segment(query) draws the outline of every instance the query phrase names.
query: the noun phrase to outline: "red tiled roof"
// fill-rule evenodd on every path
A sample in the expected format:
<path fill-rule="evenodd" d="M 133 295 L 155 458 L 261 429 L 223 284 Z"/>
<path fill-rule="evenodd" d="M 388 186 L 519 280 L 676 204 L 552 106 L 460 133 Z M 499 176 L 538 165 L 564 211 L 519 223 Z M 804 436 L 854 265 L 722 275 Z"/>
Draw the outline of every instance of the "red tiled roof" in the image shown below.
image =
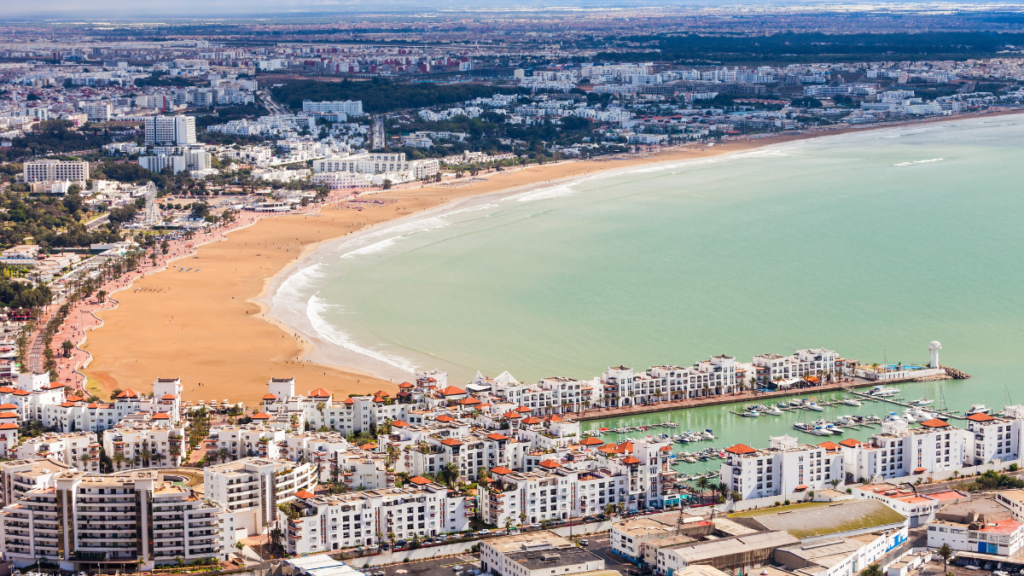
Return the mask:
<path fill-rule="evenodd" d="M 491 468 L 491 472 L 495 473 L 500 475 L 511 474 L 513 471 L 505 467 L 499 467 Z"/>
<path fill-rule="evenodd" d="M 365 450 L 374 450 L 378 448 L 378 445 L 375 443 L 368 443 L 363 445 L 362 446 L 361 444 L 360 449 Z"/>
<path fill-rule="evenodd" d="M 795 487 L 795 491 L 802 491 L 807 489 L 809 487 L 806 485 L 802 484 Z"/>
<path fill-rule="evenodd" d="M 994 417 L 986 413 L 976 413 L 966 417 L 967 419 L 975 422 L 986 422 L 995 420 Z"/>
<path fill-rule="evenodd" d="M 597 449 L 605 453 L 612 454 L 621 452 L 620 448 L 615 444 L 606 444 Z"/>
<path fill-rule="evenodd" d="M 459 395 L 466 394 L 466 391 L 454 386 L 449 386 L 441 391 L 441 395 L 442 394 L 446 396 L 453 395 Z"/>
<path fill-rule="evenodd" d="M 17 406 L 9 403 L 7 404 L 0 405 L 0 410 L 16 410 Z"/>
<path fill-rule="evenodd" d="M 414 484 L 420 485 L 424 485 L 429 483 L 431 481 L 421 476 L 415 476 L 417 477 L 410 478 L 409 481 Z"/>
<path fill-rule="evenodd" d="M 379 397 L 386 398 L 390 396 L 388 392 L 382 391 L 378 391 L 373 394 L 375 397 Z"/>
<path fill-rule="evenodd" d="M 560 467 L 560 463 L 551 459 L 540 462 L 539 465 L 545 468 L 552 469 Z"/>
<path fill-rule="evenodd" d="M 520 413 L 526 413 L 534 411 L 530 408 L 525 406 L 521 406 L 517 408 L 516 407 L 515 412 Z"/>
<path fill-rule="evenodd" d="M 934 428 L 941 428 L 951 426 L 946 422 L 938 418 L 934 418 L 921 423 L 921 427 Z"/>
<path fill-rule="evenodd" d="M 554 414 L 545 420 L 548 422 L 562 422 L 564 418 L 562 418 L 556 414 Z"/>
<path fill-rule="evenodd" d="M 0 419 L 13 418 L 17 419 L 18 415 L 16 413 L 10 412 L 6 412 L 4 413 L 0 413 Z"/>
<path fill-rule="evenodd" d="M 461 442 L 453 438 L 449 438 L 442 441 L 440 442 L 444 445 L 453 447 L 456 446 L 461 446 L 462 444 Z"/>
<path fill-rule="evenodd" d="M 596 446 L 605 444 L 605 442 L 595 437 L 588 437 L 581 441 L 580 444 L 586 446 Z"/>
<path fill-rule="evenodd" d="M 505 413 L 503 416 L 508 419 L 517 419 L 522 417 L 517 413 L 513 411 L 512 411 Z"/>
<path fill-rule="evenodd" d="M 299 490 L 294 494 L 296 498 L 305 499 L 314 498 L 315 495 L 305 490 Z"/>
<path fill-rule="evenodd" d="M 177 398 L 174 394 L 167 394 L 162 397 L 162 400 L 173 400 Z"/>
<path fill-rule="evenodd" d="M 264 400 L 275 400 L 278 398 L 275 394 L 268 393 L 261 398 Z"/>
<path fill-rule="evenodd" d="M 756 450 L 746 445 L 742 444 L 738 444 L 733 446 L 726 449 L 726 452 L 739 455 L 755 453 Z"/>
<path fill-rule="evenodd" d="M 853 438 L 848 438 L 839 442 L 840 445 L 848 447 L 857 447 L 863 443 Z"/>
<path fill-rule="evenodd" d="M 324 398 L 331 397 L 332 393 L 322 388 L 318 388 L 310 393 L 310 397 L 315 398 Z"/>
<path fill-rule="evenodd" d="M 0 424 L 0 430 L 17 429 L 20 427 L 17 424 L 13 423 L 2 423 L 4 424 Z"/>
<path fill-rule="evenodd" d="M 540 424 L 541 422 L 542 421 L 535 417 L 530 416 L 522 420 L 522 423 L 527 425 L 531 425 Z"/>
<path fill-rule="evenodd" d="M 638 459 L 632 456 L 628 456 L 622 460 L 623 463 L 628 465 L 632 465 L 641 463 L 642 462 Z"/>
<path fill-rule="evenodd" d="M 61 404 L 60 407 L 71 407 L 75 406 L 75 403 L 73 402 L 65 402 Z"/>
<path fill-rule="evenodd" d="M 440 422 L 454 422 L 456 419 L 446 414 L 442 414 L 442 415 L 437 417 L 436 420 Z"/>
<path fill-rule="evenodd" d="M 271 418 L 268 414 L 262 412 L 255 414 L 252 418 L 255 420 L 268 420 Z"/>
<path fill-rule="evenodd" d="M 400 427 L 405 427 L 410 426 L 410 424 L 404 421 L 400 420 L 395 420 L 392 422 L 392 426 L 402 428 Z"/>
<path fill-rule="evenodd" d="M 151 419 L 160 419 L 165 420 L 170 419 L 170 416 L 166 413 L 157 413 L 152 416 Z"/>
<path fill-rule="evenodd" d="M 671 447 L 667 445 L 659 449 L 663 452 L 671 452 Z"/>
<path fill-rule="evenodd" d="M 26 396 L 30 394 L 28 391 L 19 389 L 13 390 L 13 394 L 19 396 Z"/>
<path fill-rule="evenodd" d="M 508 437 L 505 436 L 499 433 L 492 433 L 487 436 L 487 438 L 497 441 L 508 440 Z"/>
<path fill-rule="evenodd" d="M 835 450 L 840 449 L 838 445 L 830 441 L 826 441 L 818 445 L 820 447 L 826 450 Z"/>
<path fill-rule="evenodd" d="M 354 404 L 354 400 L 350 397 L 343 400 L 344 405 L 345 404 Z"/>
<path fill-rule="evenodd" d="M 482 402 L 476 398 L 470 397 L 466 397 L 468 398 L 463 399 L 458 402 L 461 405 L 472 405 L 479 404 Z"/>
<path fill-rule="evenodd" d="M 123 391 L 116 396 L 117 399 L 124 398 L 134 398 L 140 396 L 137 392 L 129 388 Z"/>
<path fill-rule="evenodd" d="M 398 386 L 401 388 L 414 388 L 414 385 L 408 382 L 404 382 Z"/>

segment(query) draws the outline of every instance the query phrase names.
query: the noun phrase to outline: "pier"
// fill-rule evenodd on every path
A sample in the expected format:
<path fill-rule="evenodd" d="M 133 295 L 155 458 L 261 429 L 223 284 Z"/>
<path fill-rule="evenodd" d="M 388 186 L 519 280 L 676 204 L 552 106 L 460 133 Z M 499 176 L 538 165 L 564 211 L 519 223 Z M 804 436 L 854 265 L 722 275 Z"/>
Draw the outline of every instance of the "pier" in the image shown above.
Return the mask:
<path fill-rule="evenodd" d="M 884 397 L 875 396 L 856 391 L 851 388 L 846 391 L 861 400 L 885 402 L 906 408 L 921 408 L 929 412 L 934 413 L 947 419 L 951 419 L 966 420 L 966 417 L 955 414 L 956 411 L 943 411 L 924 408 L 905 402 L 898 398 Z"/>

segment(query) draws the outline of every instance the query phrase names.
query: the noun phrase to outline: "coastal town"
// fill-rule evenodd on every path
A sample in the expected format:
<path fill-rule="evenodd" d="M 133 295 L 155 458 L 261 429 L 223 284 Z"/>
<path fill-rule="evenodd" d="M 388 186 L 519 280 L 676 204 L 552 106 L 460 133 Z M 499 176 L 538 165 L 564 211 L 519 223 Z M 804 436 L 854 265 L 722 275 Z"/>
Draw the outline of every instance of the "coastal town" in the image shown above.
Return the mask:
<path fill-rule="evenodd" d="M 662 432 L 619 443 L 602 441 L 600 430 L 584 431 L 577 417 L 592 405 L 628 407 L 636 397 L 728 395 L 735 386 L 807 389 L 829 378 L 882 381 L 860 397 L 891 397 L 908 378 L 947 377 L 938 360 L 939 342 L 930 345 L 934 366 L 864 367 L 824 349 L 801 350 L 791 356 L 759 355 L 748 365 L 722 355 L 689 368 L 656 366 L 643 375 L 620 366 L 589 382 L 553 377 L 529 386 L 506 374 L 455 386 L 441 370 L 420 372 L 397 393 L 341 396 L 322 388 L 301 393 L 295 378 L 271 378 L 260 405 L 251 407 L 230 401 L 183 402 L 180 378 L 157 378 L 149 390 L 117 389 L 108 400 L 73 393 L 43 372 L 22 373 L 0 390 L 0 429 L 3 553 L 16 567 L 51 565 L 75 572 L 91 564 L 135 563 L 145 569 L 168 564 L 247 564 L 243 553 L 261 539 L 285 558 L 332 552 L 354 565 L 370 559 L 480 539 L 480 573 L 514 573 L 539 551 L 555 549 L 571 569 L 602 570 L 605 559 L 585 550 L 588 544 L 545 531 L 578 523 L 577 535 L 609 529 L 610 559 L 661 573 L 691 570 L 732 572 L 772 566 L 776 572 L 851 574 L 876 563 L 922 565 L 947 544 L 960 565 L 1013 565 L 1021 544 L 1024 482 L 1010 475 L 1019 464 L 1024 406 L 1007 406 L 997 415 L 975 405 L 958 426 L 939 411 L 923 422 L 890 414 L 866 443 L 852 439 L 809 444 L 787 435 L 767 439 L 766 449 L 739 444 L 722 449 L 720 470 L 695 478 L 680 478 L 676 445 L 700 440 Z M 819 505 L 846 519 L 840 524 L 821 518 Z M 1005 485 L 1016 489 L 985 496 L 978 489 Z M 829 554 L 806 553 L 827 542 Z M 152 529 L 136 533 L 139 521 Z"/>
<path fill-rule="evenodd" d="M 998 123 L 1024 111 L 1024 34 L 1013 6 L 791 7 L 787 6 L 505 7 L 345 12 L 260 12 L 255 0 L 239 18 L 121 11 L 20 15 L 32 7 L 8 7 L 0 39 L 0 576 L 222 573 L 255 576 L 949 576 L 1024 574 L 1024 410 L 995 372 L 1003 363 L 953 318 L 898 334 L 872 325 L 872 338 L 837 340 L 808 332 L 751 345 L 674 346 L 684 354 L 651 360 L 623 352 L 581 375 L 518 379 L 510 371 L 458 375 L 472 360 L 429 350 L 431 365 L 400 366 L 400 379 L 331 357 L 332 350 L 384 357 L 351 333 L 324 335 L 303 302 L 301 327 L 274 315 L 273 293 L 322 247 L 373 236 L 382 225 L 476 209 L 469 198 L 542 190 L 602 172 L 708 159 L 826 136 Z M 764 240 L 774 232 L 800 237 L 801 249 L 844 264 L 852 275 L 885 268 L 825 239 L 832 225 L 782 220 L 761 227 L 737 215 L 726 235 L 749 226 L 766 262 L 786 259 Z M 884 160 L 888 178 L 912 189 L 921 167 L 971 166 L 964 150 L 986 144 L 958 139 L 955 163 L 933 155 Z M 920 255 L 945 248 L 914 236 L 909 278 L 942 269 Z M 834 211 L 889 217 L 923 207 L 893 199 L 878 211 L 859 204 Z M 756 284 L 769 281 L 725 258 L 714 272 Z M 806 291 L 779 306 L 802 314 L 817 305 Z M 659 283 L 651 269 L 629 262 L 632 281 Z M 975 176 L 957 191 L 983 189 L 985 173 L 961 167 Z M 873 278 L 885 299 L 909 288 Z M 1012 211 L 979 199 L 988 217 L 1004 211 L 1013 230 Z M 913 350 L 913 362 L 895 361 L 894 341 Z M 862 188 L 895 199 L 879 182 L 863 177 Z M 710 250 L 679 240 L 654 250 Z M 679 291 L 714 291 L 698 275 Z M 924 297 L 939 317 L 952 307 Z M 831 334 L 849 327 L 814 318 Z M 829 172 L 815 182 L 825 189 L 839 177 Z M 969 287 L 957 286 L 955 298 L 973 300 Z M 857 359 L 869 341 L 879 352 Z M 995 381 L 1006 401 L 992 402 Z M 929 212 L 929 228 L 946 220 Z M 843 313 L 865 316 L 866 304 Z"/>

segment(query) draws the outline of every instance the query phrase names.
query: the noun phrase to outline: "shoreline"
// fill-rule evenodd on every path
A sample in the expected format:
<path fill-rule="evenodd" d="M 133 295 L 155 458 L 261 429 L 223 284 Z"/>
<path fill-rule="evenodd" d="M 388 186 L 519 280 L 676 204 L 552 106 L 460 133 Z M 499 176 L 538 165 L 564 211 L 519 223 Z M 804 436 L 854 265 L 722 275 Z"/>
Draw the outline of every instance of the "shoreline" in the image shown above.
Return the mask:
<path fill-rule="evenodd" d="M 196 248 L 191 257 L 200 260 L 203 274 L 170 273 L 169 267 L 134 281 L 135 290 L 122 296 L 117 308 L 97 311 L 105 330 L 93 332 L 85 346 L 93 360 L 83 371 L 109 391 L 114 387 L 145 388 L 155 377 L 182 377 L 186 400 L 229 398 L 253 406 L 259 405 L 264 383 L 272 377 L 295 376 L 299 391 L 323 387 L 339 395 L 397 389 L 395 384 L 355 367 L 326 362 L 327 341 L 313 342 L 298 335 L 295 329 L 274 316 L 268 300 L 282 283 L 327 244 L 353 239 L 380 229 L 382 224 L 399 223 L 457 206 L 461 202 L 494 194 L 509 195 L 618 170 L 733 154 L 795 141 L 851 133 L 1022 113 L 1012 110 L 911 122 L 728 140 L 711 148 L 683 147 L 622 161 L 580 160 L 485 173 L 460 186 L 408 186 L 366 195 L 356 200 L 323 207 L 318 211 L 266 217 Z M 255 316 L 266 322 L 253 323 L 245 316 Z"/>

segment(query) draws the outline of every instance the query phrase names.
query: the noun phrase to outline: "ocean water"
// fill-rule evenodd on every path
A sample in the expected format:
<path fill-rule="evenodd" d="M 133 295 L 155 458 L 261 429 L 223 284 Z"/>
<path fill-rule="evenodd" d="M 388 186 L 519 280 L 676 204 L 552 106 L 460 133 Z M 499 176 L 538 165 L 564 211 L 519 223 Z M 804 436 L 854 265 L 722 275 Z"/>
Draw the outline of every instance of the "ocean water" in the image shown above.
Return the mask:
<path fill-rule="evenodd" d="M 522 382 L 557 375 L 588 379 L 619 363 L 641 371 L 654 364 L 688 364 L 724 352 L 747 362 L 755 354 L 824 346 L 865 362 L 928 363 L 928 342 L 942 341 L 941 361 L 973 375 L 969 381 L 908 385 L 907 397 L 942 393 L 952 410 L 980 401 L 1001 408 L 1005 399 L 1024 403 L 1021 370 L 1024 335 L 1024 117 L 1005 116 L 881 130 L 809 140 L 708 159 L 608 173 L 532 191 L 478 198 L 333 242 L 305 260 L 271 287 L 272 314 L 319 344 L 319 360 L 357 367 L 400 382 L 415 369 L 447 369 L 451 383 L 466 383 L 477 370 L 493 376 L 506 369 Z M 728 421 L 740 436 L 747 427 L 780 433 L 795 417 L 779 417 L 776 424 L 734 417 L 723 406 L 689 411 L 683 429 L 719 428 Z"/>

